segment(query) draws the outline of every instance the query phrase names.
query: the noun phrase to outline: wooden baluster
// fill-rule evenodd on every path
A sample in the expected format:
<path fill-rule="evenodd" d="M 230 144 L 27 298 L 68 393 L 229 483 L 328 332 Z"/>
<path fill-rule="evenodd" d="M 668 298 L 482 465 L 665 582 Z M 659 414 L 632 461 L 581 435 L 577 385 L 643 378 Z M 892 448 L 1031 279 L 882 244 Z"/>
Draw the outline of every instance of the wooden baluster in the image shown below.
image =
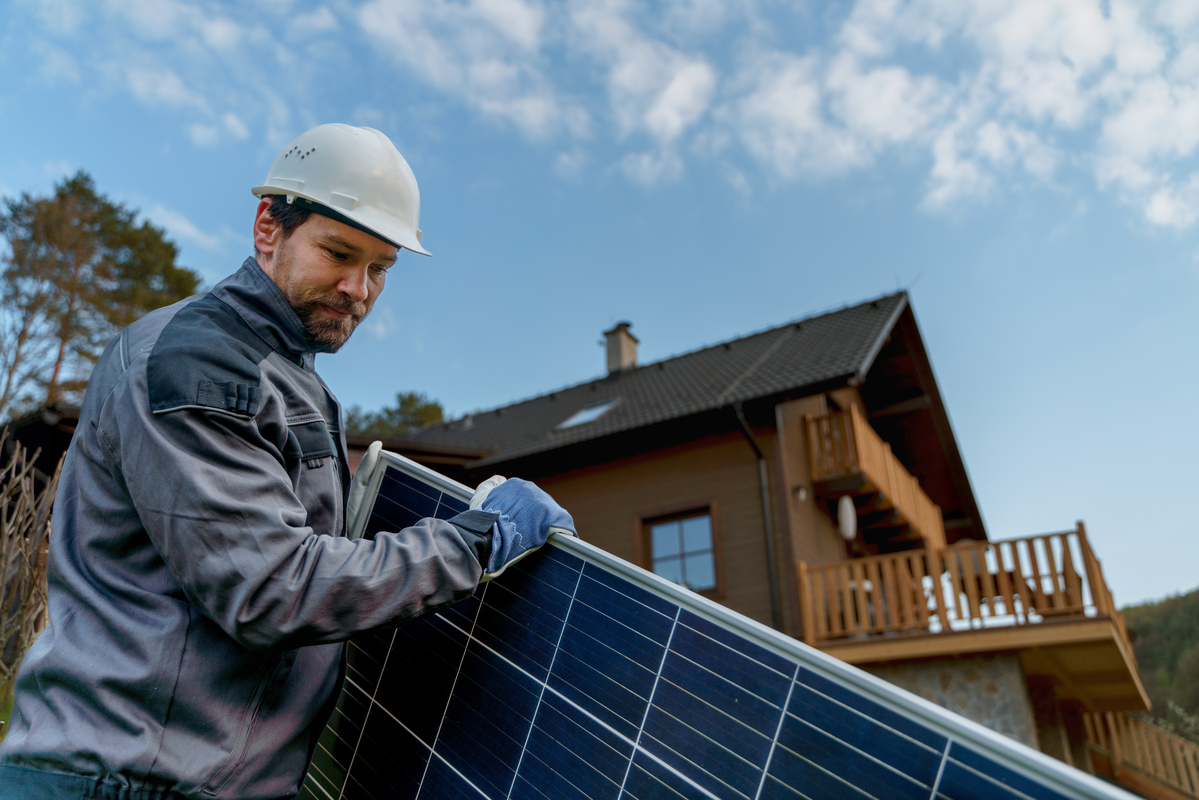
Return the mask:
<path fill-rule="evenodd" d="M 815 621 L 815 611 L 816 599 L 810 581 L 808 566 L 805 560 L 799 559 L 796 564 L 797 572 L 797 582 L 799 587 L 801 620 L 803 640 L 806 644 L 813 646 L 817 645 L 817 635 Z"/>
<path fill-rule="evenodd" d="M 1065 593 L 1064 582 L 1062 572 L 1058 565 L 1058 559 L 1054 552 L 1054 540 L 1060 541 L 1061 537 L 1057 535 L 1048 535 L 1042 538 L 1046 560 L 1046 570 L 1052 580 L 1053 590 L 1051 597 L 1051 604 L 1054 611 L 1059 612 L 1065 609 L 1068 603 Z"/>
<path fill-rule="evenodd" d="M 899 562 L 897 558 L 889 558 L 881 563 L 881 579 L 883 583 L 885 604 L 889 623 L 892 629 L 899 631 L 905 630 L 908 626 L 905 610 L 899 599 L 901 595 L 898 571 Z"/>
<path fill-rule="evenodd" d="M 1072 611 L 1081 614 L 1086 612 L 1083 597 L 1081 577 L 1074 567 L 1074 560 L 1071 548 L 1071 535 L 1063 535 L 1061 539 L 1063 552 L 1062 557 L 1062 565 L 1063 579 L 1067 600 Z"/>
<path fill-rule="evenodd" d="M 870 627 L 870 613 L 865 584 L 865 571 L 861 561 L 852 561 L 851 566 L 851 571 L 849 587 L 853 592 L 854 598 L 852 604 L 854 612 L 854 631 L 858 633 L 868 632 Z"/>
<path fill-rule="evenodd" d="M 962 587 L 965 593 L 969 617 L 968 618 L 969 625 L 972 629 L 976 620 L 981 621 L 977 587 L 978 583 L 977 579 L 975 562 L 978 551 L 973 547 L 960 549 L 955 548 L 955 560 L 960 564 Z"/>
<path fill-rule="evenodd" d="M 842 563 L 836 573 L 841 597 L 845 631 L 847 635 L 856 631 L 856 621 L 854 611 L 854 602 L 852 594 L 851 578 L 849 572 L 849 568 L 846 564 Z"/>
<path fill-rule="evenodd" d="M 885 599 L 883 584 L 880 577 L 879 560 L 872 558 L 866 564 L 866 579 L 870 585 L 869 595 L 870 599 L 870 608 L 873 619 L 873 624 L 872 628 L 875 633 L 881 633 L 893 626 L 887 618 L 893 612 Z"/>
<path fill-rule="evenodd" d="M 1016 623 L 1020 621 L 1015 618 L 1014 593 L 1005 557 L 1005 550 L 1011 550 L 1008 542 L 998 542 L 994 545 L 997 573 L 996 577 L 998 596 L 1002 600 L 1005 616 L 1012 616 Z"/>
<path fill-rule="evenodd" d="M 941 625 L 942 631 L 947 632 L 951 630 L 949 619 L 949 612 L 943 584 L 943 572 L 945 568 L 943 561 L 943 554 L 949 551 L 931 550 L 928 554 L 928 573 L 931 578 L 931 583 L 934 603 Z M 928 625 L 927 618 L 924 624 Z"/>
<path fill-rule="evenodd" d="M 1114 778 L 1119 776 L 1124 758 L 1124 750 L 1123 743 L 1120 732 L 1117 727 L 1114 712 L 1105 712 L 1104 717 L 1111 736 L 1111 760 L 1113 776 Z"/>
<path fill-rule="evenodd" d="M 996 586 L 996 576 L 988 559 L 988 555 L 993 554 L 996 559 L 996 569 L 1001 569 L 1002 565 L 996 549 L 993 545 L 981 545 L 978 550 L 980 560 L 982 591 L 984 601 L 992 618 L 997 617 L 996 602 L 998 594 Z"/>
<path fill-rule="evenodd" d="M 1192 794 L 1199 795 L 1199 747 L 1192 744 L 1184 750 L 1184 760 Z"/>
<path fill-rule="evenodd" d="M 1036 545 L 1036 540 L 1027 538 L 1024 542 L 1026 547 L 1031 575 L 1032 591 L 1032 606 L 1040 615 L 1048 608 L 1048 602 L 1044 593 L 1040 567 L 1041 563 Z"/>
<path fill-rule="evenodd" d="M 829 628 L 830 637 L 838 637 L 844 635 L 843 616 L 840 607 L 839 593 L 837 592 L 835 567 L 830 565 L 822 570 L 826 598 L 828 610 Z"/>

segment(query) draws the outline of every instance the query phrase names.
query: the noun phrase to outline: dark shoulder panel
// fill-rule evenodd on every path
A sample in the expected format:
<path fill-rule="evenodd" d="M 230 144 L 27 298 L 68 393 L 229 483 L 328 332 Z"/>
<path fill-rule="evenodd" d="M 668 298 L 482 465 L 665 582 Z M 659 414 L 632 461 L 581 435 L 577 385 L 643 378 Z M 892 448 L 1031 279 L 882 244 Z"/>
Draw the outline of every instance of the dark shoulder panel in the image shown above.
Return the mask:
<path fill-rule="evenodd" d="M 159 413 L 190 407 L 206 408 L 248 418 L 256 415 L 261 395 L 259 362 L 270 353 L 270 348 L 230 306 L 210 294 L 197 300 L 178 312 L 162 331 L 150 354 L 147 365 L 147 379 L 151 412 Z"/>

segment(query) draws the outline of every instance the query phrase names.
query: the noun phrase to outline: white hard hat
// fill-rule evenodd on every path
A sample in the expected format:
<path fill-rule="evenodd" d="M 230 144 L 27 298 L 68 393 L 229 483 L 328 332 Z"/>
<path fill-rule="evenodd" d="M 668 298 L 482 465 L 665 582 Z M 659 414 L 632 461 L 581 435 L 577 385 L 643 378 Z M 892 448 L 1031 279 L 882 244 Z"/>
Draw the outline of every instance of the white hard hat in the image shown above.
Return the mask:
<path fill-rule="evenodd" d="M 425 255 L 432 255 L 420 245 L 419 215 L 420 203 L 418 186 L 412 170 L 387 136 L 373 128 L 334 123 L 318 126 L 298 136 L 277 156 L 262 184 L 251 189 L 255 196 L 285 195 L 288 201 L 370 233 L 396 246 Z"/>

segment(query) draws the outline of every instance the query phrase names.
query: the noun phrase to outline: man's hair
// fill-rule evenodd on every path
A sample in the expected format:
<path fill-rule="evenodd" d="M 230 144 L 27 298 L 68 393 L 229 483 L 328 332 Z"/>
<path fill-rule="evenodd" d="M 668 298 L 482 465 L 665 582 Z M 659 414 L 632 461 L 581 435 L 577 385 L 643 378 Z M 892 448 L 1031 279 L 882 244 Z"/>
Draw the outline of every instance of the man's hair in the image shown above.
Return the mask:
<path fill-rule="evenodd" d="M 287 239 L 295 230 L 307 221 L 313 212 L 294 203 L 288 203 L 285 196 L 277 195 L 270 195 L 271 204 L 268 209 L 271 217 L 279 223 L 283 240 Z M 255 256 L 260 254 L 255 246 Z"/>

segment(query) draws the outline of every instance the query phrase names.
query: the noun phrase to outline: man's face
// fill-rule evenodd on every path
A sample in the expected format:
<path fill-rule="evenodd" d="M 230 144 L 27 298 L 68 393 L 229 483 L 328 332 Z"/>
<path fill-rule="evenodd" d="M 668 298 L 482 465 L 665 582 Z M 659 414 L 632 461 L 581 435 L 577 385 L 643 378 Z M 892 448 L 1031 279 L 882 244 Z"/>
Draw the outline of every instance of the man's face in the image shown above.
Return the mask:
<path fill-rule="evenodd" d="M 386 271 L 396 262 L 397 248 L 371 235 L 329 218 L 314 214 L 287 237 L 276 235 L 273 248 L 260 263 L 296 311 L 312 343 L 329 352 L 338 351 L 369 312 L 385 283 Z"/>

